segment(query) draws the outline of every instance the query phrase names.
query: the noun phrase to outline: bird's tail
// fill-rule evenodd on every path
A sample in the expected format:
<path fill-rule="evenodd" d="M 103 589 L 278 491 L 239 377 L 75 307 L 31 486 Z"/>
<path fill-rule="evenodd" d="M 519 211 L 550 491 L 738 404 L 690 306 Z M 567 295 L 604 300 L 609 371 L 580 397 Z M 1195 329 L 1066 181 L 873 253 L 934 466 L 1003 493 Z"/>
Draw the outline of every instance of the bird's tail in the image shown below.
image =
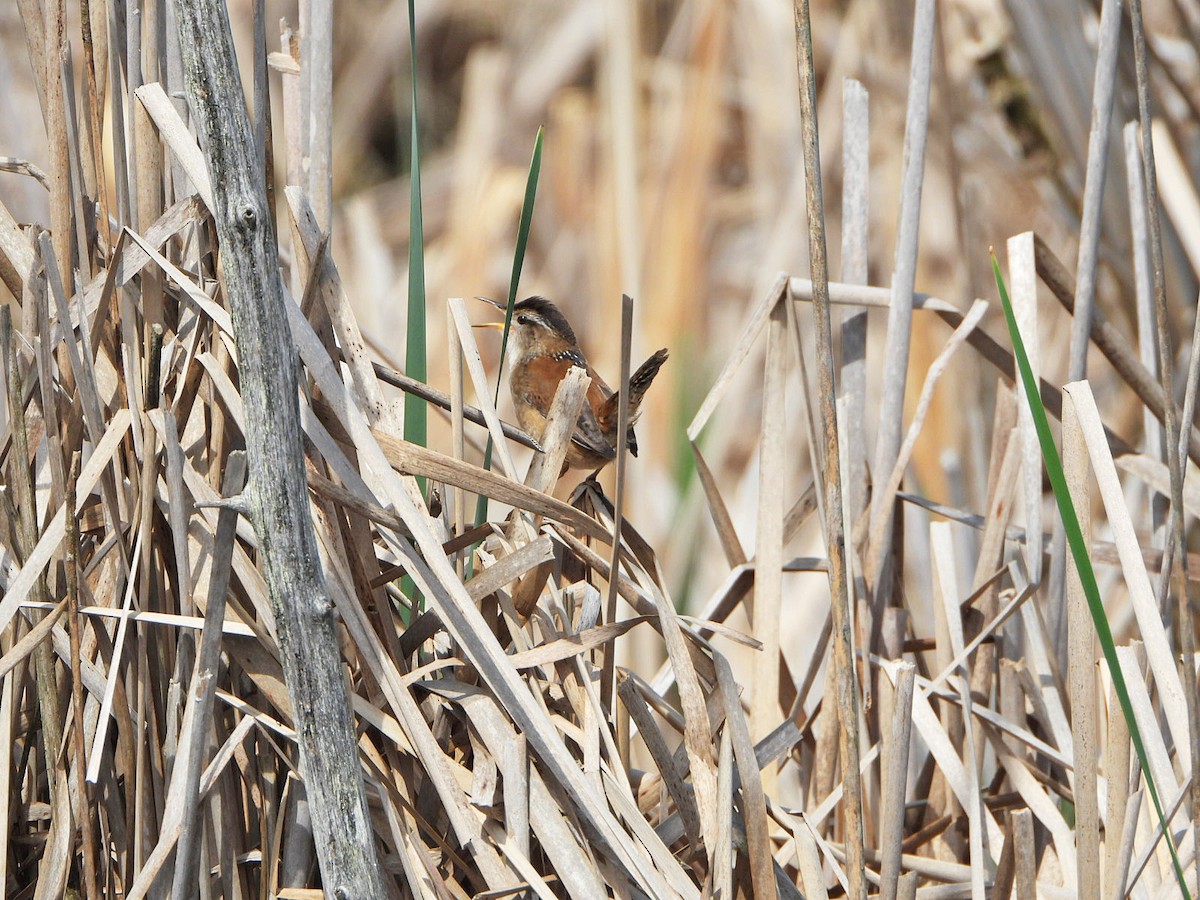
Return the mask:
<path fill-rule="evenodd" d="M 668 358 L 668 351 L 664 348 L 656 352 L 639 367 L 630 378 L 629 387 L 630 395 L 629 399 L 630 419 L 633 420 L 643 397 L 662 366 Z"/>
<path fill-rule="evenodd" d="M 627 435 L 627 445 L 633 455 L 637 456 L 637 445 L 633 430 L 633 426 L 637 419 L 643 397 L 664 363 L 668 358 L 668 351 L 664 348 L 656 352 L 633 373 L 629 381 L 629 429 Z M 609 433 L 616 430 L 619 411 L 619 392 L 614 392 L 605 402 L 598 418 L 603 428 Z"/>

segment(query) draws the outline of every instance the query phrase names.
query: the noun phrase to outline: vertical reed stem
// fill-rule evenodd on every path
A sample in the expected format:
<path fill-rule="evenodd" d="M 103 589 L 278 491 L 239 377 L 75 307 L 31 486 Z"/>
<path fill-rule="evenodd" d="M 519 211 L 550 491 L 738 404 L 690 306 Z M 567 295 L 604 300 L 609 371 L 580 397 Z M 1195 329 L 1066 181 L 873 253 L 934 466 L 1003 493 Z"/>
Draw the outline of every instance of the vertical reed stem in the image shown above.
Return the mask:
<path fill-rule="evenodd" d="M 858 696 L 852 646 L 851 623 L 846 575 L 845 540 L 836 411 L 827 254 L 818 139 L 817 96 L 808 0 L 797 0 L 794 5 L 806 189 L 806 202 L 813 287 L 820 419 L 824 447 L 822 481 L 824 493 L 825 537 L 829 563 L 837 705 L 842 749 L 841 759 L 849 896 L 854 900 L 865 900 L 861 779 L 859 769 Z"/>

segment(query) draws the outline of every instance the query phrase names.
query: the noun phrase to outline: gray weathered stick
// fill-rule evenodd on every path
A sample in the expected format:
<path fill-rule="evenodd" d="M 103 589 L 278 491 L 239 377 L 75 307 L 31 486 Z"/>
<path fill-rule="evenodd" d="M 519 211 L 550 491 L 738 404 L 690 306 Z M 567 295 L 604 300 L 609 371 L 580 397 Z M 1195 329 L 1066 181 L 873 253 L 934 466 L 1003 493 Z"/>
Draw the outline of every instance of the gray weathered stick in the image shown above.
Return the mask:
<path fill-rule="evenodd" d="M 312 811 L 315 841 L 326 893 L 350 899 L 386 896 L 376 856 L 333 616 L 333 606 L 320 566 L 307 496 L 298 407 L 295 354 L 277 271 L 278 252 L 236 62 L 226 9 L 220 0 L 175 3 L 189 102 L 206 147 L 208 171 L 216 189 L 214 217 L 221 245 L 226 299 L 232 315 L 239 356 L 249 475 L 244 499 L 262 546 L 262 562 L 278 625 L 282 665 L 292 698 L 301 766 Z"/>

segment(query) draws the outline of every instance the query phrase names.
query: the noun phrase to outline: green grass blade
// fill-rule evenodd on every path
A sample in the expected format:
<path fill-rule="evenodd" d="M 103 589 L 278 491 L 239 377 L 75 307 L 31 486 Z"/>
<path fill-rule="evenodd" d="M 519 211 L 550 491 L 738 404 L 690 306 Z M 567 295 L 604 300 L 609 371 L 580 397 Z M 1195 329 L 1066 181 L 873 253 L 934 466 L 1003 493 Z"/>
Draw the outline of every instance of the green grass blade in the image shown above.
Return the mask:
<path fill-rule="evenodd" d="M 405 366 L 408 375 L 422 382 L 427 382 L 426 293 L 425 277 L 417 92 L 417 61 L 415 27 L 415 0 L 408 1 L 411 55 L 411 104 L 410 229 L 407 328 Z M 427 412 L 425 401 L 411 394 L 405 394 L 404 439 L 423 447 L 427 445 Z M 425 486 L 421 478 L 421 486 L 424 493 Z"/>
<path fill-rule="evenodd" d="M 536 137 L 527 180 L 519 226 L 508 295 L 502 339 L 500 359 L 493 402 L 498 403 L 501 382 L 512 316 L 524 260 L 533 211 L 535 203 L 541 164 L 544 132 L 544 127 L 539 127 Z M 480 495 L 477 500 L 476 527 L 486 520 L 488 497 Z M 490 434 L 485 449 L 483 467 L 490 470 L 494 443 Z"/>
<path fill-rule="evenodd" d="M 409 268 L 405 362 L 406 374 L 423 383 L 427 382 L 426 282 L 425 275 L 417 78 L 417 58 L 415 24 L 415 0 L 408 0 L 410 36 L 411 88 L 410 200 Z M 403 436 L 405 440 L 423 447 L 427 446 L 427 408 L 424 400 L 406 392 L 404 399 Z M 415 608 L 423 610 L 423 603 L 410 576 L 405 576 L 401 583 L 401 591 L 412 600 Z M 428 496 L 427 479 L 418 475 L 417 484 L 422 496 Z"/>
<path fill-rule="evenodd" d="M 1177 879 L 1183 896 L 1191 900 L 1176 849 L 1150 768 L 1145 746 L 1135 719 L 1126 683 L 1117 658 L 1112 633 L 1100 595 L 1084 537 L 1069 494 L 1062 464 L 1040 396 L 1040 392 L 1019 333 L 1014 314 L 996 256 L 993 251 L 991 260 L 1026 399 L 1033 418 L 1048 475 L 1063 523 L 1071 554 L 1077 569 L 1101 646 L 1110 670 L 1114 689 L 1126 721 L 1135 750 L 1173 862 Z"/>

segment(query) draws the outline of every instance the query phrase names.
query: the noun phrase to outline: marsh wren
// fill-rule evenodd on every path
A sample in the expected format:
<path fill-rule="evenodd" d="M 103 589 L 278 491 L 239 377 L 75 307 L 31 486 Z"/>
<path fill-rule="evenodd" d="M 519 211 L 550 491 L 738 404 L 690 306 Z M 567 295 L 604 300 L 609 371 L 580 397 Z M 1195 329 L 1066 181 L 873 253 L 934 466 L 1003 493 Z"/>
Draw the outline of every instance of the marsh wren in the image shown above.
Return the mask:
<path fill-rule="evenodd" d="M 548 412 L 560 382 L 573 365 L 583 368 L 592 381 L 568 449 L 564 467 L 598 471 L 616 457 L 618 421 L 618 397 L 588 363 L 566 318 L 554 304 L 536 295 L 514 305 L 507 352 L 512 396 L 519 425 L 537 441 L 542 437 Z M 629 382 L 627 448 L 632 455 L 637 456 L 637 443 L 633 429 L 644 394 L 668 356 L 666 348 L 654 354 L 631 375 Z M 503 328 L 502 323 L 488 323 L 480 327 Z M 503 305 L 486 300 L 502 309 Z"/>

